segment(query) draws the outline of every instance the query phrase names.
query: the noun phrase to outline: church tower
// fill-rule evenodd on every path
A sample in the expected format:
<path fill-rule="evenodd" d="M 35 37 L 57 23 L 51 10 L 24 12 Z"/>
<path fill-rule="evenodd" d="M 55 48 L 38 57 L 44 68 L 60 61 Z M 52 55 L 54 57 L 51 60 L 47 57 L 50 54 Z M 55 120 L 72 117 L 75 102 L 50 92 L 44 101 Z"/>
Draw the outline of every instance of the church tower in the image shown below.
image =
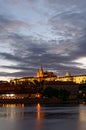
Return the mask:
<path fill-rule="evenodd" d="M 38 71 L 37 73 L 37 77 L 40 77 L 38 78 L 42 77 L 43 79 L 44 75 L 44 72 L 42 66 L 41 67 Z"/>

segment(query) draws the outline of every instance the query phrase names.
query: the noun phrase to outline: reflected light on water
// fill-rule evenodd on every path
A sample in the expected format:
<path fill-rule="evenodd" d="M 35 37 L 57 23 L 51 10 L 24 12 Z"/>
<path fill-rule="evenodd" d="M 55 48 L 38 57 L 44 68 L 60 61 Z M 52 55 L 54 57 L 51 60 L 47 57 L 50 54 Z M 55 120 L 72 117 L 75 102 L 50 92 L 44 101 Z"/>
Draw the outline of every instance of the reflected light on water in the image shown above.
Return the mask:
<path fill-rule="evenodd" d="M 24 104 L 4 104 L 1 106 L 6 108 L 7 107 L 12 107 L 10 108 L 14 107 L 13 108 L 17 107 L 24 108 Z"/>
<path fill-rule="evenodd" d="M 78 128 L 79 126 L 78 130 L 86 130 L 86 106 L 81 104 L 79 108 L 79 121 Z"/>
<path fill-rule="evenodd" d="M 24 104 L 2 104 L 2 107 L 6 109 L 2 109 L 5 110 L 2 116 L 5 117 L 11 118 L 14 119 L 20 114 L 20 115 L 23 119 L 24 115 L 24 111 L 22 110 L 19 114 L 19 111 L 17 111 L 17 107 L 21 109 L 22 108 L 24 108 Z"/>
<path fill-rule="evenodd" d="M 40 104 L 38 102 L 37 107 L 37 119 L 36 126 L 36 130 L 40 130 L 41 128 L 40 122 L 41 124 L 40 120 L 41 122 L 41 120 L 40 116 L 41 117 L 40 113 L 41 115 L 40 111 L 41 112 Z"/>
<path fill-rule="evenodd" d="M 45 118 L 45 114 L 43 110 L 42 111 L 41 106 L 38 102 L 37 107 L 37 120 L 41 120 Z"/>
<path fill-rule="evenodd" d="M 44 120 L 44 113 L 42 109 L 41 111 L 41 106 L 38 102 L 37 107 L 37 117 L 35 130 L 41 130 L 43 126 L 42 123 L 43 118 Z"/>
<path fill-rule="evenodd" d="M 80 118 L 79 117 L 80 121 L 86 121 L 86 110 L 81 110 L 80 112 L 80 116 L 79 114 Z"/>
<path fill-rule="evenodd" d="M 37 119 L 40 120 L 40 110 L 41 112 L 40 108 L 40 104 L 38 102 L 37 107 Z"/>

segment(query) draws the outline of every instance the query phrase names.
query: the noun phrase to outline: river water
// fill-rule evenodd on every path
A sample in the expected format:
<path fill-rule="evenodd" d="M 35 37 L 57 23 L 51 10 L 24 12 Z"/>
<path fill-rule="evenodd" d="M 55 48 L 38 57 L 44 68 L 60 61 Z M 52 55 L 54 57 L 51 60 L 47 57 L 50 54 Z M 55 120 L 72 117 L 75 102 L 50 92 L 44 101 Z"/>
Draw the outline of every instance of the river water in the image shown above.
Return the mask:
<path fill-rule="evenodd" d="M 23 104 L 17 104 L 19 105 L 13 104 L 2 104 L 4 105 L 0 105 L 0 130 L 86 130 L 86 107 L 85 105 L 69 106 L 42 106 L 39 104 L 38 104 L 31 106 L 26 106 Z"/>

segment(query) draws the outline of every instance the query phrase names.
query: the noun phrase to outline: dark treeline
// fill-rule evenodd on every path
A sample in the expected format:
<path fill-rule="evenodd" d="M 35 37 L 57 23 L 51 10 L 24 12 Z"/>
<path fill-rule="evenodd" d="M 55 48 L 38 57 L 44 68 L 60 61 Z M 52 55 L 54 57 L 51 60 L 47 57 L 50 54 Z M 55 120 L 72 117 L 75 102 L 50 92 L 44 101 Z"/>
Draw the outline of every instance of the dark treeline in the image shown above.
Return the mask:
<path fill-rule="evenodd" d="M 53 97 L 60 98 L 64 99 L 64 100 L 69 98 L 70 94 L 70 92 L 68 90 L 62 89 L 59 90 L 51 87 L 47 87 L 43 92 L 43 96 L 51 98 Z"/>
<path fill-rule="evenodd" d="M 81 99 L 86 99 L 86 83 L 81 84 L 79 86 L 79 90 L 78 97 Z"/>

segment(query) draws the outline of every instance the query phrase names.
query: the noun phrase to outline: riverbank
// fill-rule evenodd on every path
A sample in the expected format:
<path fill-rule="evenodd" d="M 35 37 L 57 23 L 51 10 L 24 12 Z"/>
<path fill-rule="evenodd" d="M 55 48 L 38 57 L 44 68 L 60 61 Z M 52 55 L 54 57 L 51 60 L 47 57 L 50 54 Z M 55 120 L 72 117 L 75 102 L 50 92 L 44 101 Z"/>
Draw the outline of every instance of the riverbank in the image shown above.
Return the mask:
<path fill-rule="evenodd" d="M 31 99 L 28 98 L 26 99 L 0 99 L 0 104 L 28 104 L 26 105 L 33 104 L 39 104 L 37 103 L 44 104 L 49 104 L 47 105 L 51 104 L 53 105 L 56 104 L 54 105 L 63 104 L 78 104 L 80 103 L 76 100 L 66 100 L 64 101 L 60 99 L 46 98 L 47 99 L 40 98 L 42 99 L 38 98 L 29 98 Z"/>

